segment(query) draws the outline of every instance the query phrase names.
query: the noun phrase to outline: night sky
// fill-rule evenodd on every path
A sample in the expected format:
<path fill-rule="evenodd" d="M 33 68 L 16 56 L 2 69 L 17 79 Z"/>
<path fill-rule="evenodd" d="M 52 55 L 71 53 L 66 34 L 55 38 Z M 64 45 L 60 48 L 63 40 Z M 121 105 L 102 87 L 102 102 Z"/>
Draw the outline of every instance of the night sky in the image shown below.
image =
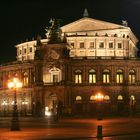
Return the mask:
<path fill-rule="evenodd" d="M 0 28 L 1 26 L 0 33 L 0 49 L 1 47 L 0 56 L 0 63 L 2 63 L 16 60 L 16 50 L 14 46 L 19 43 L 24 42 L 28 39 L 28 40 L 32 40 L 32 38 L 36 38 L 38 34 L 45 38 L 45 29 L 48 25 L 50 18 L 58 18 L 62 20 L 61 26 L 66 24 L 82 18 L 84 9 L 87 8 L 89 13 L 89 17 L 97 19 L 115 23 L 120 25 L 123 19 L 128 21 L 128 25 L 140 41 L 140 0 L 33 0 L 35 1 L 29 0 L 1 0 L 0 5 Z M 137 48 L 140 48 L 139 44 Z"/>

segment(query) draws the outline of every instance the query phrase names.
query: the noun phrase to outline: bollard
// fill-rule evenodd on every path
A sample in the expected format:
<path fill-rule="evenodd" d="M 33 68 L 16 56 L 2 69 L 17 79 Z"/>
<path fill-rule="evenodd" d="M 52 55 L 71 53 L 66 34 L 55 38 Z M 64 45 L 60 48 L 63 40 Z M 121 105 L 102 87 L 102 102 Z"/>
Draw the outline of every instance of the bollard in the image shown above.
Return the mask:
<path fill-rule="evenodd" d="M 98 125 L 97 128 L 97 138 L 102 139 L 102 125 Z"/>

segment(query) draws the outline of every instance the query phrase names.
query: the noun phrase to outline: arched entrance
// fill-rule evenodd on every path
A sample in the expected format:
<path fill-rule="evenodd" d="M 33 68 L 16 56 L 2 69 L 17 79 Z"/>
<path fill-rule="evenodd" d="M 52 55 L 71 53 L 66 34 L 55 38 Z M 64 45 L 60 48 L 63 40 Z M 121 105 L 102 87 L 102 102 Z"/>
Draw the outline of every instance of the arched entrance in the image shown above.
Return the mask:
<path fill-rule="evenodd" d="M 109 95 L 105 95 L 104 98 L 104 113 L 105 115 L 109 115 L 111 112 L 111 100 Z"/>
<path fill-rule="evenodd" d="M 90 97 L 89 108 L 89 114 L 94 115 L 96 114 L 96 106 L 95 95 L 91 95 Z"/>
<path fill-rule="evenodd" d="M 130 107 L 130 115 L 135 115 L 136 111 L 136 100 L 134 95 L 131 95 L 130 98 L 130 103 L 129 101 Z"/>
<path fill-rule="evenodd" d="M 57 95 L 54 93 L 50 93 L 49 96 L 48 95 L 45 99 L 45 107 L 48 107 L 49 110 L 53 112 L 54 112 L 57 107 L 58 102 Z"/>
<path fill-rule="evenodd" d="M 89 113 L 92 115 L 98 115 L 98 113 L 102 113 L 101 112 L 105 115 L 109 114 L 111 109 L 110 102 L 111 104 L 110 97 L 109 95 L 104 95 L 100 93 L 92 95 L 90 97 L 90 103 L 89 101 L 90 107 L 89 105 L 90 109 Z"/>
<path fill-rule="evenodd" d="M 62 101 L 58 100 L 58 98 L 56 94 L 54 93 L 50 93 L 45 99 L 45 109 L 47 109 L 47 111 L 52 112 L 50 113 L 58 117 L 62 114 L 62 109 L 63 105 Z M 46 112 L 45 113 L 46 115 Z"/>
<path fill-rule="evenodd" d="M 75 101 L 75 110 L 76 114 L 80 114 L 83 113 L 83 109 L 82 96 L 76 96 Z"/>
<path fill-rule="evenodd" d="M 124 109 L 124 99 L 122 95 L 118 95 L 117 100 L 117 106 L 119 115 L 121 113 L 123 113 Z"/>

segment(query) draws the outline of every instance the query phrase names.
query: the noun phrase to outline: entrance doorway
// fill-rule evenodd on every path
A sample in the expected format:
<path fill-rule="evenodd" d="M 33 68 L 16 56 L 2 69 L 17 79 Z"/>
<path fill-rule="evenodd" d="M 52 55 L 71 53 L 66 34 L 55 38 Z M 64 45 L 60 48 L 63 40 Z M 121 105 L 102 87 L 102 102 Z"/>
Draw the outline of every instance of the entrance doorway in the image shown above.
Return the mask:
<path fill-rule="evenodd" d="M 45 107 L 48 107 L 49 110 L 53 112 L 56 110 L 58 102 L 57 95 L 53 93 L 51 93 L 45 100 Z"/>

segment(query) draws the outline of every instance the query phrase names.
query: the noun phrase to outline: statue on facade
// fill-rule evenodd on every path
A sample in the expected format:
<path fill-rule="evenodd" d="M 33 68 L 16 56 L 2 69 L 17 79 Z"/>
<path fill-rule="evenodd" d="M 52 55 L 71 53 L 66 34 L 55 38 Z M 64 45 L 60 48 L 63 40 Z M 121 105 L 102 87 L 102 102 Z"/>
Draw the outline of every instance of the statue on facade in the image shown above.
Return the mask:
<path fill-rule="evenodd" d="M 34 47 L 36 47 L 35 54 L 35 59 L 38 60 L 36 59 L 41 59 L 40 46 L 42 45 L 41 40 L 41 36 L 38 35 L 37 38 L 36 42 L 36 46 Z"/>
<path fill-rule="evenodd" d="M 83 17 L 89 17 L 89 15 L 87 9 L 85 8 L 84 10 Z"/>
<path fill-rule="evenodd" d="M 62 32 L 60 28 L 60 20 L 56 19 L 51 19 L 49 23 L 51 24 L 49 25 L 51 26 L 47 27 L 46 32 L 47 30 L 47 34 L 45 35 L 47 35 L 48 43 L 49 44 L 61 43 L 62 42 L 61 38 L 61 34 Z"/>
<path fill-rule="evenodd" d="M 128 27 L 128 22 L 126 20 L 122 20 L 122 25 Z"/>

